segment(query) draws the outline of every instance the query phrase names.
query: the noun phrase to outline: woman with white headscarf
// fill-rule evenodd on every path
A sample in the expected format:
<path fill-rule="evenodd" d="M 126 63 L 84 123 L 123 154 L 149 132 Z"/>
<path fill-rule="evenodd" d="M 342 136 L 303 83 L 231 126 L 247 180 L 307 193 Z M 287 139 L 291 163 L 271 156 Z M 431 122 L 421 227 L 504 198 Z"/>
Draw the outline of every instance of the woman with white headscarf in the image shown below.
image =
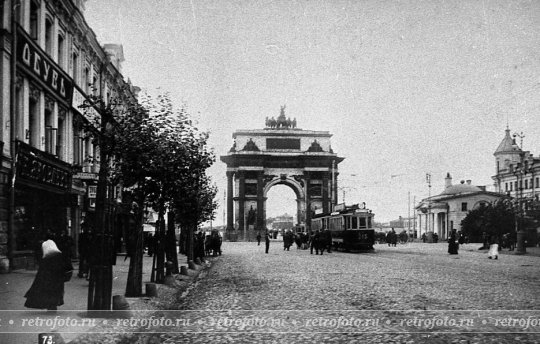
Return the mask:
<path fill-rule="evenodd" d="M 53 240 L 48 240 L 42 243 L 43 257 L 41 261 L 35 278 L 31 287 L 25 295 L 27 299 L 24 307 L 41 309 L 56 310 L 58 306 L 63 305 L 64 285 L 66 271 L 70 269 L 62 254 Z"/>

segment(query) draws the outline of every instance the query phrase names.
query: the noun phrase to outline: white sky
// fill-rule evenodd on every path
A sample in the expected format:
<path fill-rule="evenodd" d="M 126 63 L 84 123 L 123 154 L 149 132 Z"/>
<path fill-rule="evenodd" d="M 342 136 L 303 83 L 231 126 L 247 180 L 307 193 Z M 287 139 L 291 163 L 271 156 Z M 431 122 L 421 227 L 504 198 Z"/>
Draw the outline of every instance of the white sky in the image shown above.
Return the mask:
<path fill-rule="evenodd" d="M 346 159 L 339 166 L 340 186 L 345 188 L 347 203 L 366 202 L 376 215 L 376 221 L 386 221 L 408 215 L 408 193 L 412 202 L 428 195 L 425 173 L 432 173 L 431 195 L 442 192 L 445 174 L 450 171 L 455 183 L 470 178 L 475 185 L 491 185 L 495 167 L 493 154 L 503 137 L 507 122 L 513 132 L 524 132 L 524 149 L 539 154 L 540 68 L 540 1 L 498 1 L 461 0 L 418 1 L 230 0 L 88 0 L 86 18 L 101 43 L 122 43 L 125 56 L 123 74 L 137 86 L 170 92 L 177 103 L 185 102 L 203 129 L 209 130 L 218 160 L 210 171 L 220 188 L 219 200 L 222 204 L 226 165 L 218 159 L 232 146 L 232 133 L 238 129 L 262 129 L 266 115 L 278 117 L 281 104 L 286 104 L 286 115 L 297 120 L 299 128 L 331 131 L 333 150 Z M 267 215 L 295 214 L 294 192 L 276 193 L 271 190 Z M 224 210 L 219 208 L 214 224 L 221 224 Z"/>

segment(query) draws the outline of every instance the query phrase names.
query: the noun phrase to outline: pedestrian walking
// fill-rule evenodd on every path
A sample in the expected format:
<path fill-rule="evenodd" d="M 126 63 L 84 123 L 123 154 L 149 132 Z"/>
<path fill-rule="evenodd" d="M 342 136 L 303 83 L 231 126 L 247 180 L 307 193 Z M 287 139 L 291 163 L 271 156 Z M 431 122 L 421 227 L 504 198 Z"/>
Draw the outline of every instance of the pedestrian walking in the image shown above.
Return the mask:
<path fill-rule="evenodd" d="M 91 248 L 90 241 L 90 235 L 89 230 L 84 222 L 81 225 L 81 232 L 78 239 L 79 264 L 78 278 L 88 277 L 89 263 L 89 257 Z"/>
<path fill-rule="evenodd" d="M 450 237 L 448 240 L 448 253 L 451 254 L 458 254 L 459 244 L 457 237 L 456 231 L 454 230 L 452 230 Z"/>
<path fill-rule="evenodd" d="M 270 245 L 270 236 L 268 232 L 267 232 L 265 236 L 265 253 L 268 254 Z"/>
<path fill-rule="evenodd" d="M 498 250 L 499 246 L 497 237 L 495 236 L 491 236 L 490 238 L 489 245 L 488 258 L 491 259 L 498 259 Z"/>
<path fill-rule="evenodd" d="M 258 244 L 259 247 L 260 245 L 262 236 L 261 238 L 261 236 L 260 232 L 259 232 L 256 237 Z"/>
<path fill-rule="evenodd" d="M 312 235 L 310 239 L 310 254 L 313 254 L 313 250 L 314 248 L 317 256 L 319 254 L 320 242 L 320 236 L 319 229 L 312 234 Z"/>
<path fill-rule="evenodd" d="M 63 295 L 64 297 L 64 283 L 68 272 L 73 270 L 72 266 L 66 264 L 66 260 L 63 257 L 61 252 L 53 240 L 48 240 L 42 243 L 42 259 L 35 278 L 30 288 L 25 295 L 26 301 L 24 307 L 31 308 L 53 310 L 57 310 L 57 307 L 64 304 Z"/>

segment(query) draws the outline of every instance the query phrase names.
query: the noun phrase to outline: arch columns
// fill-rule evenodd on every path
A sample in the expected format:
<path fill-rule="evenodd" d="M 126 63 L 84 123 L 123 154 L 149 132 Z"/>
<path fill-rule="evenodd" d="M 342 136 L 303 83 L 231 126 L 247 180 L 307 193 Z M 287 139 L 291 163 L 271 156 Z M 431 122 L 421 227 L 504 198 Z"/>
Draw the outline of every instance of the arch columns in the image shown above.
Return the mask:
<path fill-rule="evenodd" d="M 305 217 L 305 227 L 307 232 L 309 233 L 311 229 L 311 199 L 309 187 L 310 187 L 310 174 L 309 170 L 304 172 L 305 192 L 305 197 L 306 201 L 305 202 L 306 206 Z"/>
<path fill-rule="evenodd" d="M 264 171 L 257 171 L 257 204 L 256 227 L 256 231 L 264 231 L 266 228 L 264 210 L 265 199 L 264 194 Z"/>
<path fill-rule="evenodd" d="M 238 206 L 239 204 L 238 211 L 238 218 L 239 228 L 237 228 L 241 231 L 245 230 L 245 176 L 245 172 L 243 171 L 239 171 L 237 172 L 238 176 L 239 184 Z"/>
<path fill-rule="evenodd" d="M 226 171 L 227 181 L 227 223 L 226 232 L 230 232 L 234 231 L 234 216 L 233 218 L 234 213 L 233 192 L 233 180 L 234 172 L 230 171 Z"/>

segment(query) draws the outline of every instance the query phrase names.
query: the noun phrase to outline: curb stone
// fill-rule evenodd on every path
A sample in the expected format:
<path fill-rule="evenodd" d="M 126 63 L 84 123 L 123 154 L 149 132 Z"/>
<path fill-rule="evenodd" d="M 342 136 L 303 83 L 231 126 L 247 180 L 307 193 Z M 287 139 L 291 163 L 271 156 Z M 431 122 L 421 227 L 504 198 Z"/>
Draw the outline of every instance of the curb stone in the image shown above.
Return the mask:
<path fill-rule="evenodd" d="M 196 270 L 188 270 L 188 276 L 177 274 L 175 278 L 174 288 L 163 284 L 157 284 L 157 297 L 148 297 L 144 295 L 134 298 L 126 298 L 129 304 L 131 310 L 136 311 L 138 316 L 146 317 L 150 317 L 155 313 L 167 309 L 176 302 L 177 297 L 183 298 L 187 296 L 190 289 L 199 279 L 207 275 L 205 272 L 213 265 L 208 261 Z M 114 322 L 109 321 L 104 324 L 101 322 L 93 328 L 87 333 L 80 335 L 68 343 L 71 344 L 86 344 L 97 343 L 101 344 L 132 343 L 137 343 L 137 334 L 131 332 L 127 329 L 114 326 Z M 159 337 L 159 333 L 154 333 L 153 336 Z"/>

